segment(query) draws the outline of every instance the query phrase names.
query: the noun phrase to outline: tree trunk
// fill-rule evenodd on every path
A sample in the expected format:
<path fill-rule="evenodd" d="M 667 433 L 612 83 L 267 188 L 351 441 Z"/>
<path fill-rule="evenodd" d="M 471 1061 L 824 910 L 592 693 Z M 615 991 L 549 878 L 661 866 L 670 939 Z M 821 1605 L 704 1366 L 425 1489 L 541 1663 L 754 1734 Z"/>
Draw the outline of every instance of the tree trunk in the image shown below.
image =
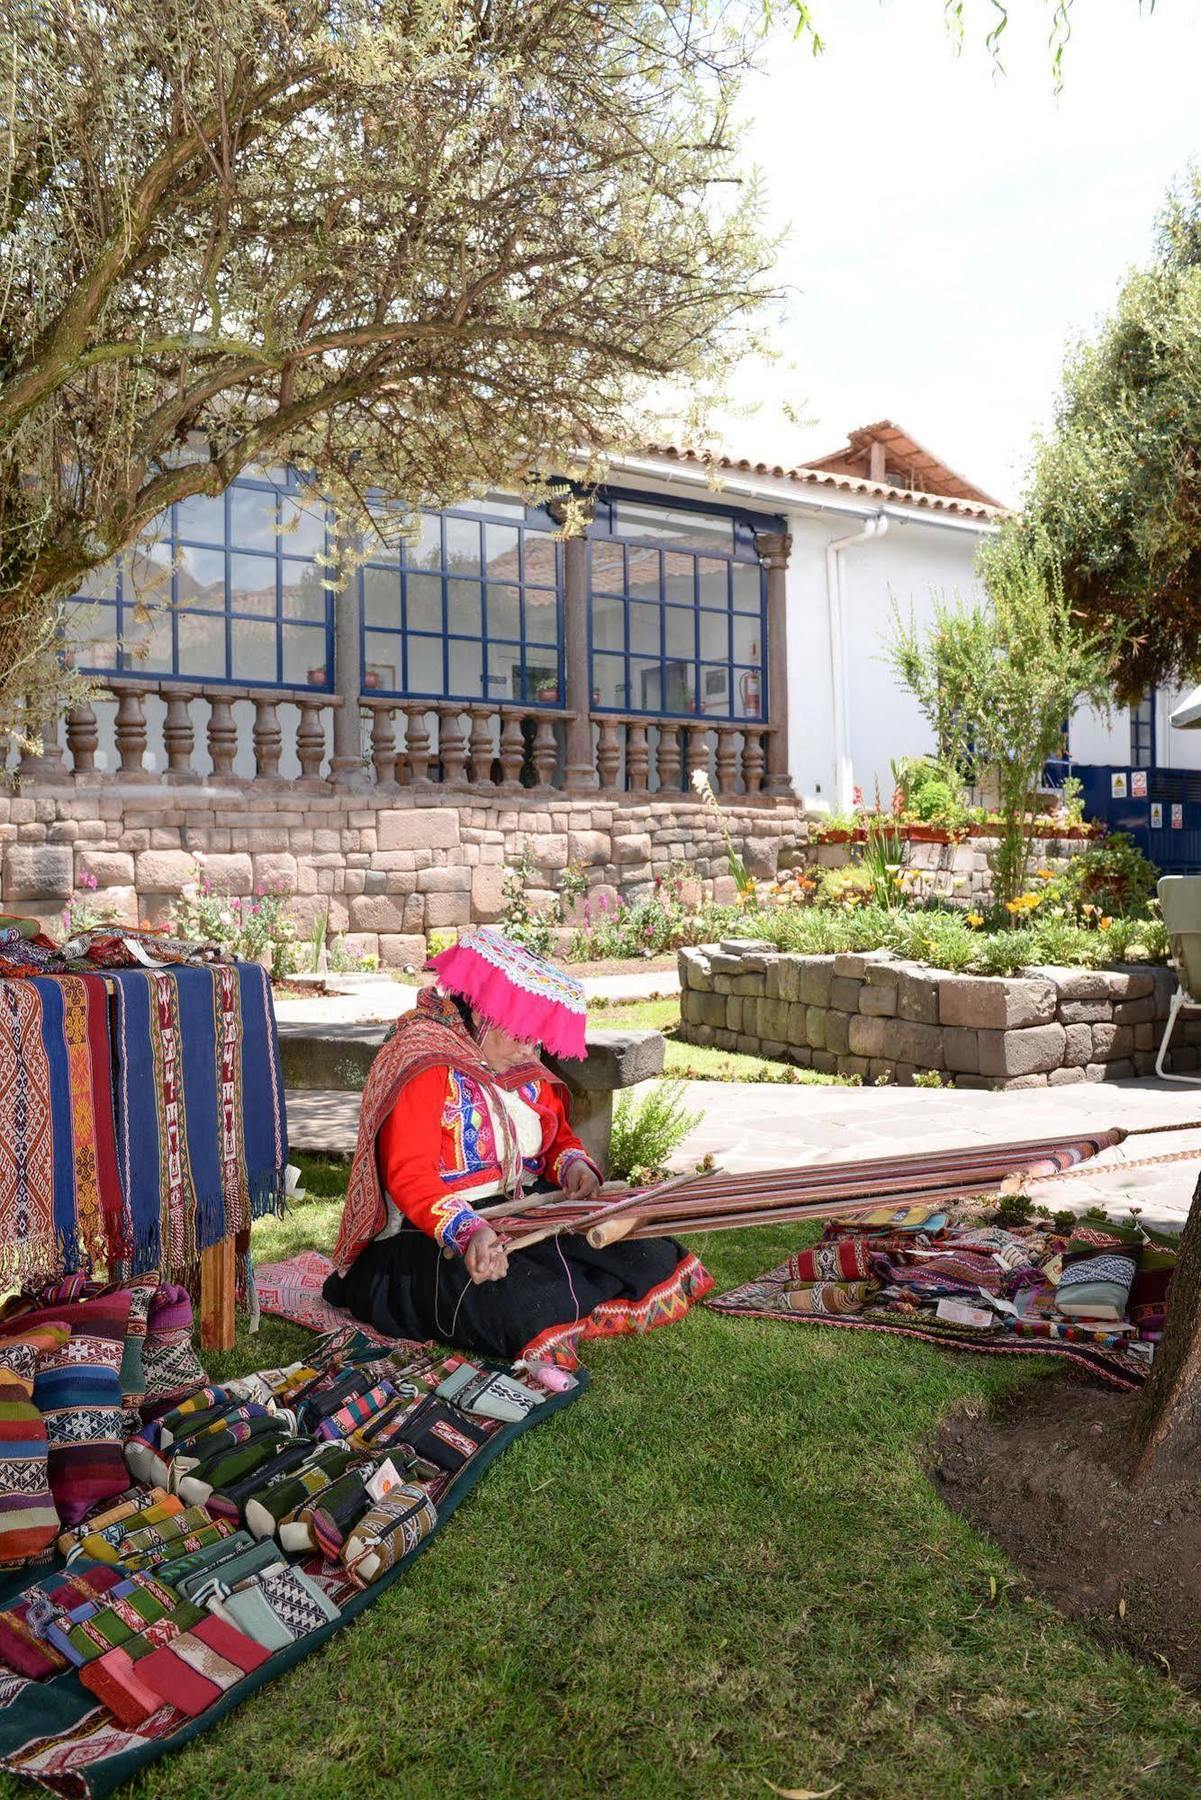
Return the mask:
<path fill-rule="evenodd" d="M 1134 1426 L 1139 1455 L 1133 1477 L 1137 1483 L 1152 1471 L 1166 1479 L 1195 1475 L 1201 1453 L 1201 1181 L 1199 1177 L 1181 1240 L 1177 1264 L 1172 1273 L 1166 1326 Z"/>

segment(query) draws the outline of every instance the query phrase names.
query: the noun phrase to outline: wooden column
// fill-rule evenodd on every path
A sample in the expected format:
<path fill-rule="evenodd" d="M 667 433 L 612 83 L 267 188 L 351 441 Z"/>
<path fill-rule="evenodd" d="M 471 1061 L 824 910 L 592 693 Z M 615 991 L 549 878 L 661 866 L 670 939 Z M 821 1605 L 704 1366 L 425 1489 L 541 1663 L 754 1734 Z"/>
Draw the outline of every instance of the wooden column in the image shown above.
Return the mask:
<path fill-rule="evenodd" d="M 763 790 L 768 794 L 790 796 L 793 792 L 789 769 L 787 624 L 786 607 L 787 570 L 792 540 L 788 533 L 757 533 L 756 545 L 767 572 L 767 685 L 770 722 L 775 729 L 768 737 Z"/>
<path fill-rule="evenodd" d="M 344 586 L 334 592 L 334 689 L 343 702 L 334 712 L 332 753 L 329 776 L 331 783 L 343 786 L 368 786 L 368 780 L 364 766 L 360 706 L 362 683 L 360 623 L 360 570 L 354 568 Z"/>
<path fill-rule="evenodd" d="M 588 592 L 588 546 L 585 536 L 567 538 L 563 545 L 563 579 L 565 704 L 573 716 L 566 721 L 564 780 L 567 792 L 593 789 L 598 786 L 598 775 L 593 759 L 591 716 L 591 685 Z"/>
<path fill-rule="evenodd" d="M 235 1241 L 231 1236 L 200 1253 L 200 1342 L 202 1350 L 226 1350 L 232 1348 L 235 1340 Z"/>

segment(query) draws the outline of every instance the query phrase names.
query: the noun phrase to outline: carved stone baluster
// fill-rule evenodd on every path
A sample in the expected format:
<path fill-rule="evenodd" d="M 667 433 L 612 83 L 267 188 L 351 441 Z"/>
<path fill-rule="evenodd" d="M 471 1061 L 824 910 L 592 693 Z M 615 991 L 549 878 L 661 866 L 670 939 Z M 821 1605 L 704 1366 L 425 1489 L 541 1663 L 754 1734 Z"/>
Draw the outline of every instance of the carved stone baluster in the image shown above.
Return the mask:
<path fill-rule="evenodd" d="M 59 734 L 59 721 L 57 712 L 51 711 L 43 719 L 41 728 L 42 752 L 38 762 L 38 779 L 44 783 L 61 783 L 69 778 Z"/>
<path fill-rule="evenodd" d="M 261 778 L 278 776 L 282 745 L 282 733 L 279 722 L 276 701 L 266 697 L 256 696 L 254 700 L 255 710 L 255 719 L 252 736 L 256 762 L 256 775 Z"/>
<path fill-rule="evenodd" d="M 178 777 L 191 777 L 195 736 L 190 707 L 195 692 L 170 686 L 164 689 L 166 710 L 163 728 L 163 737 L 167 755 L 168 774 Z"/>
<path fill-rule="evenodd" d="M 230 699 L 218 696 L 209 695 L 210 714 L 207 725 L 207 740 L 214 778 L 232 778 L 238 746 L 238 730 Z"/>
<path fill-rule="evenodd" d="M 738 769 L 738 756 L 735 740 L 736 727 L 718 726 L 717 731 L 716 771 L 718 792 L 724 795 L 736 792 Z"/>
<path fill-rule="evenodd" d="M 428 784 L 431 753 L 431 741 L 426 721 L 427 708 L 425 703 L 404 706 L 403 710 L 406 718 L 405 752 L 409 781 L 413 784 Z"/>
<path fill-rule="evenodd" d="M 646 721 L 631 719 L 626 728 L 626 762 L 627 784 L 630 791 L 640 793 L 647 792 L 649 781 L 649 752 Z"/>
<path fill-rule="evenodd" d="M 674 722 L 664 721 L 659 723 L 659 739 L 657 749 L 656 765 L 660 789 L 679 789 L 681 764 L 678 727 Z"/>
<path fill-rule="evenodd" d="M 558 750 L 554 721 L 542 715 L 537 721 L 532 757 L 537 787 L 549 788 L 552 784 L 558 761 Z"/>
<path fill-rule="evenodd" d="M 147 745 L 147 730 L 142 691 L 134 685 L 111 683 L 111 690 L 118 695 L 115 729 L 120 773 L 124 775 L 139 775 L 144 773 L 143 758 Z"/>
<path fill-rule="evenodd" d="M 75 775 L 92 773 L 95 769 L 95 758 L 99 740 L 98 726 L 95 712 L 89 703 L 83 702 L 67 715 L 66 735 Z"/>
<path fill-rule="evenodd" d="M 617 733 L 617 721 L 613 717 L 601 714 L 598 719 L 598 736 L 596 759 L 602 791 L 616 789 L 621 759 L 621 753 Z"/>
<path fill-rule="evenodd" d="M 371 752 L 377 786 L 396 786 L 397 743 L 394 726 L 395 708 L 391 706 L 372 705 Z"/>
<path fill-rule="evenodd" d="M 499 756 L 502 780 L 502 786 L 508 789 L 521 789 L 520 775 L 525 755 L 525 744 L 520 713 L 505 711 L 502 716 L 502 726 L 499 744 Z"/>
<path fill-rule="evenodd" d="M 300 717 L 298 723 L 296 738 L 296 749 L 303 779 L 319 778 L 325 755 L 325 736 L 321 715 L 321 706 L 319 701 L 301 700 L 299 704 Z"/>
<path fill-rule="evenodd" d="M 453 707 L 438 708 L 439 730 L 439 757 L 441 762 L 443 782 L 449 785 L 464 784 L 466 775 L 466 739 L 463 732 L 461 710 Z"/>
<path fill-rule="evenodd" d="M 493 746 L 491 728 L 493 709 L 487 706 L 473 706 L 468 709 L 471 721 L 469 744 L 469 752 L 472 784 L 476 786 L 492 786 Z"/>
<path fill-rule="evenodd" d="M 761 790 L 765 758 L 760 731 L 752 727 L 745 730 L 742 758 L 742 770 L 744 786 L 747 794 L 757 793 Z"/>
<path fill-rule="evenodd" d="M 708 737 L 710 726 L 706 723 L 688 723 L 686 742 L 686 776 L 685 787 L 688 792 L 694 794 L 693 777 L 699 771 L 704 771 L 707 775 L 709 768 L 709 744 Z"/>

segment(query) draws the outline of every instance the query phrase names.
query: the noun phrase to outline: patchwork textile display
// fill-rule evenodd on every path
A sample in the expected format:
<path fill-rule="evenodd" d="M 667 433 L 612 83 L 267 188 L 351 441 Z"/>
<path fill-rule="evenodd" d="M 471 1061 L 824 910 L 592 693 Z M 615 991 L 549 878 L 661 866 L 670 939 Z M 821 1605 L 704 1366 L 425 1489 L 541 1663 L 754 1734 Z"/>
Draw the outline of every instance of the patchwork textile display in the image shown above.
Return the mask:
<path fill-rule="evenodd" d="M 99 975 L 31 976 L 0 980 L 0 1278 L 5 1286 L 25 1286 L 94 1261 L 106 1262 L 126 1253 L 125 1207 L 116 1151 L 106 985 Z"/>
<path fill-rule="evenodd" d="M 1042 1226 L 1000 1227 L 962 1223 L 931 1206 L 907 1211 L 904 1229 L 884 1217 L 865 1225 L 830 1224 L 821 1243 L 756 1279 L 705 1303 L 717 1312 L 897 1334 L 953 1348 L 1003 1355 L 1053 1355 L 1117 1388 L 1133 1392 L 1145 1382 L 1165 1322 L 1168 1289 L 1176 1255 L 1175 1240 L 1140 1227 L 1086 1218 L 1067 1236 Z"/>
<path fill-rule="evenodd" d="M 167 1279 L 184 1277 L 195 1268 L 200 1251 L 246 1229 L 254 1218 L 283 1209 L 287 1148 L 283 1089 L 269 979 L 258 964 L 116 969 L 108 977 L 114 988 L 114 1048 L 118 1157 L 130 1214 L 134 1272 L 155 1268 Z"/>
<path fill-rule="evenodd" d="M 254 1408 L 277 1421 L 281 1451 L 232 1480 L 223 1462 L 207 1503 L 185 1506 L 179 1495 L 137 1484 L 59 1538 L 69 1561 L 31 1582 L 29 1570 L 0 1577 L 0 1766 L 63 1796 L 104 1796 L 161 1755 L 181 1746 L 353 1620 L 424 1549 L 492 1462 L 521 1432 L 580 1396 L 587 1385 L 583 1374 L 564 1392 L 542 1390 L 513 1375 L 423 1347 L 381 1344 L 374 1333 L 342 1329 L 315 1343 L 308 1362 L 202 1387 L 129 1440 L 131 1469 L 153 1442 L 170 1487 L 185 1485 L 186 1453 Z M 364 1418 L 373 1407 L 402 1411 L 388 1452 L 371 1451 L 361 1441 Z M 317 1439 L 300 1422 L 305 1409 L 349 1432 L 342 1441 Z M 355 1406 L 331 1402 L 354 1387 Z M 288 1532 L 302 1518 L 311 1529 Z"/>

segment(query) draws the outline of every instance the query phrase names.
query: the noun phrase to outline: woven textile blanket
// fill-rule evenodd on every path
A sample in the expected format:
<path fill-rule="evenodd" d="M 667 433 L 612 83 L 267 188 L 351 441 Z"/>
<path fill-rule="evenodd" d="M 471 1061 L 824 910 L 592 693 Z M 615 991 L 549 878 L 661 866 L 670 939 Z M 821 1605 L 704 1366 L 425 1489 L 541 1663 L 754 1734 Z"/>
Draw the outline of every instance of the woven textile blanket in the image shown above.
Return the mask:
<path fill-rule="evenodd" d="M 128 1227 L 115 1141 L 106 986 L 100 975 L 64 975 L 0 980 L 0 1285 L 25 1287 L 124 1253 Z"/>
<path fill-rule="evenodd" d="M 168 1280 L 187 1276 L 197 1264 L 199 1252 L 247 1228 L 252 1219 L 283 1208 L 287 1139 L 277 1033 L 268 977 L 258 964 L 113 970 L 109 978 L 115 989 L 114 1047 L 118 1156 L 130 1208 L 134 1273 L 156 1268 Z"/>

